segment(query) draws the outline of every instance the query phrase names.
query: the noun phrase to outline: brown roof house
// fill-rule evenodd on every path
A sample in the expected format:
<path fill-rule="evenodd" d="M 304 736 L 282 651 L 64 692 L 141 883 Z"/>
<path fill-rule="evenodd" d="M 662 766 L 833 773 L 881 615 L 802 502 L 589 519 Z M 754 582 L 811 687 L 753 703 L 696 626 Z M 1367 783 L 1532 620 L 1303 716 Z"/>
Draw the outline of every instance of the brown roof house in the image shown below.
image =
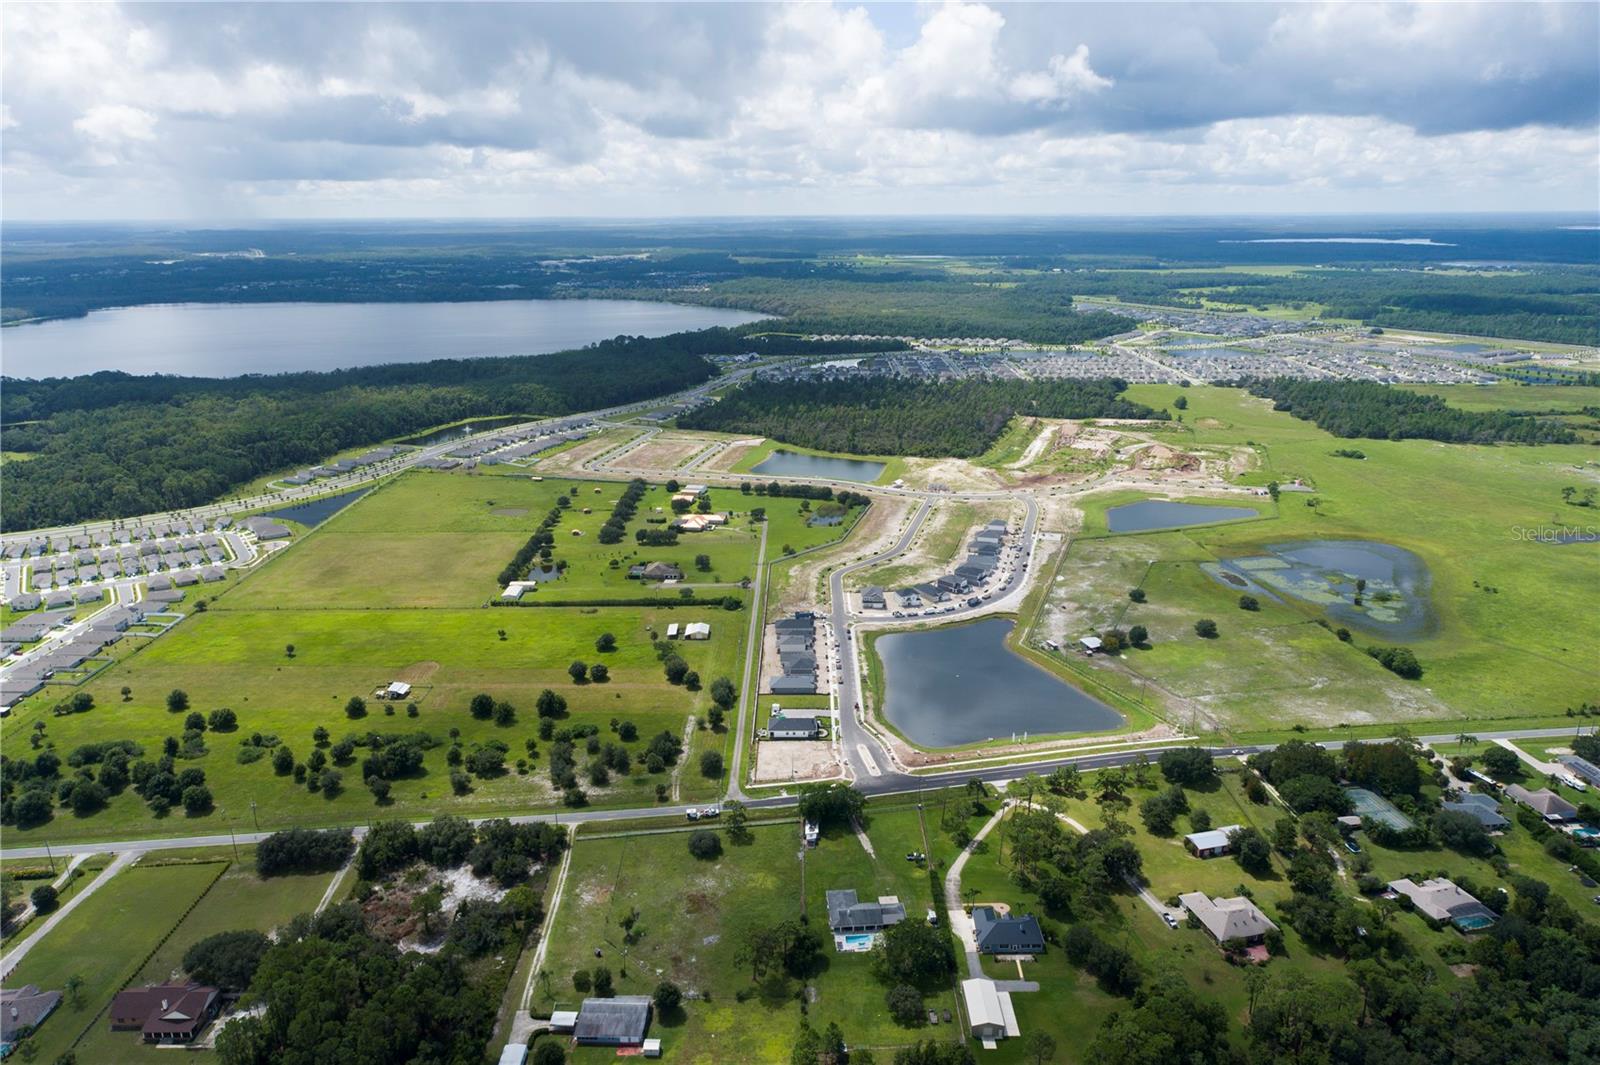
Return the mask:
<path fill-rule="evenodd" d="M 139 1029 L 146 1043 L 171 1044 L 191 1042 L 206 1023 L 216 1015 L 220 1002 L 219 989 L 191 983 L 181 984 L 155 984 L 121 991 L 114 998 L 110 1008 L 112 1030 Z"/>

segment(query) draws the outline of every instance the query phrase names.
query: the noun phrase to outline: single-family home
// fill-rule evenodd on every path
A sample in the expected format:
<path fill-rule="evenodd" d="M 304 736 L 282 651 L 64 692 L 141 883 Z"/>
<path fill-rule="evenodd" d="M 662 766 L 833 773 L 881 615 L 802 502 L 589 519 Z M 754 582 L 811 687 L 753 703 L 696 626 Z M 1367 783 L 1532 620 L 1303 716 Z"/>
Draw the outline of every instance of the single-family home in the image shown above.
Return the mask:
<path fill-rule="evenodd" d="M 921 597 L 914 588 L 907 587 L 895 592 L 903 609 L 919 608 L 923 605 Z"/>
<path fill-rule="evenodd" d="M 1209 858 L 1224 855 L 1232 852 L 1234 846 L 1229 836 L 1242 830 L 1241 825 L 1230 825 L 1216 829 L 1189 834 L 1184 837 L 1185 847 L 1194 855 L 1201 858 Z"/>
<path fill-rule="evenodd" d="M 896 896 L 880 896 L 876 902 L 860 901 L 854 889 L 827 890 L 825 897 L 830 931 L 837 935 L 881 932 L 885 928 L 905 921 L 906 909 Z"/>
<path fill-rule="evenodd" d="M 1250 900 L 1244 897 L 1212 898 L 1201 892 L 1192 892 L 1179 895 L 1181 906 L 1199 921 L 1219 944 L 1239 943 L 1245 945 L 1257 944 L 1263 940 L 1267 932 L 1276 930 L 1277 926 Z"/>
<path fill-rule="evenodd" d="M 398 700 L 408 698 L 413 687 L 408 683 L 401 681 L 393 681 L 386 687 L 383 698 L 391 700 Z"/>
<path fill-rule="evenodd" d="M 40 608 L 42 601 L 38 594 L 29 592 L 21 592 L 12 597 L 9 604 L 14 611 L 28 611 Z"/>
<path fill-rule="evenodd" d="M 1491 830 L 1500 830 L 1508 827 L 1510 823 L 1499 811 L 1499 804 L 1493 797 L 1479 793 L 1466 793 L 1458 800 L 1444 800 L 1441 805 L 1444 810 L 1467 814 L 1477 819 L 1484 828 Z"/>
<path fill-rule="evenodd" d="M 193 983 L 168 983 L 127 989 L 117 993 L 109 1009 L 112 1030 L 139 1029 L 146 1043 L 168 1044 L 192 1042 L 200 1030 L 217 1012 L 220 1002 L 220 990 Z"/>
<path fill-rule="evenodd" d="M 6 1048 L 7 1054 L 21 1037 L 37 1029 L 59 1004 L 62 998 L 62 991 L 42 991 L 32 983 L 21 986 L 0 990 L 0 1048 Z"/>
<path fill-rule="evenodd" d="M 780 708 L 775 708 L 769 720 L 767 728 L 768 738 L 778 740 L 807 740 L 819 738 L 824 734 L 823 715 L 798 711 L 785 711 Z"/>
<path fill-rule="evenodd" d="M 1017 916 L 1001 915 L 991 906 L 975 906 L 971 912 L 977 950 L 983 954 L 1028 955 L 1043 953 L 1046 945 L 1042 931 L 1035 917 L 1031 915 Z"/>
<path fill-rule="evenodd" d="M 939 577 L 935 579 L 935 584 L 938 589 L 948 594 L 965 594 L 970 591 L 970 585 L 968 581 L 956 575 L 952 574 Z"/>
<path fill-rule="evenodd" d="M 1410 899 L 1415 909 L 1432 920 L 1442 923 L 1450 923 L 1462 931 L 1475 931 L 1487 927 L 1498 919 L 1497 914 L 1451 881 L 1443 878 L 1433 878 L 1419 884 L 1407 879 L 1396 880 L 1387 885 L 1390 890 Z"/>
<path fill-rule="evenodd" d="M 1547 822 L 1558 823 L 1574 819 L 1577 813 L 1577 807 L 1547 788 L 1531 791 L 1513 783 L 1505 788 L 1505 796 L 1535 811 Z"/>
<path fill-rule="evenodd" d="M 1091 655 L 1101 650 L 1103 646 L 1102 640 L 1097 636 L 1091 636 L 1093 635 L 1080 638 L 1079 643 L 1085 654 Z"/>
<path fill-rule="evenodd" d="M 650 1021 L 651 999 L 647 996 L 618 996 L 613 998 L 587 998 L 581 1005 L 573 1031 L 575 1041 L 580 1045 L 634 1047 L 642 1045 Z"/>
<path fill-rule="evenodd" d="M 703 622 L 692 622 L 685 625 L 683 629 L 683 638 L 687 640 L 704 640 L 709 639 L 711 632 L 710 624 Z"/>
<path fill-rule="evenodd" d="M 816 694 L 816 681 L 814 675 L 783 675 L 769 678 L 767 688 L 772 694 L 787 695 Z"/>
<path fill-rule="evenodd" d="M 863 610 L 883 610 L 887 608 L 884 589 L 877 586 L 869 586 L 861 591 L 861 602 Z"/>

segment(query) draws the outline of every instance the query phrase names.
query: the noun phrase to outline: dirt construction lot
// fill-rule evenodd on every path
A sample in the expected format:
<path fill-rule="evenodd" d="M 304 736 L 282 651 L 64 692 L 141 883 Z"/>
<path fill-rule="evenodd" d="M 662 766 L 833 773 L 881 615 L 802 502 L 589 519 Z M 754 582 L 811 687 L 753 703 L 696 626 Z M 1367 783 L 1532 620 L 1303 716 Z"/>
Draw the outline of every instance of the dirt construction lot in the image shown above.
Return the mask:
<path fill-rule="evenodd" d="M 826 779 L 841 775 L 843 768 L 831 742 L 822 740 L 802 741 L 796 740 L 758 741 L 755 762 L 755 780 L 759 783 L 772 783 Z"/>

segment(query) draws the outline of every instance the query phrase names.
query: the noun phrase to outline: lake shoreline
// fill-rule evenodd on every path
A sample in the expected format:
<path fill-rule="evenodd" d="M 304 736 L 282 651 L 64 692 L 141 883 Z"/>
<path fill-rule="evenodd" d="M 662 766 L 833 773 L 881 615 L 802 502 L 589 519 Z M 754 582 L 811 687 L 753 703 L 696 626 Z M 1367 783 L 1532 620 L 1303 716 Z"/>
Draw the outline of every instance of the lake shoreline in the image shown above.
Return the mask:
<path fill-rule="evenodd" d="M 199 377 L 214 380 L 292 373 L 322 372 L 457 359 L 534 356 L 581 348 L 620 336 L 659 337 L 711 328 L 731 328 L 769 319 L 765 313 L 663 301 L 581 297 L 485 299 L 478 293 L 472 299 L 182 302 L 149 303 L 92 309 L 81 315 L 40 317 L 5 323 L 5 380 L 69 379 L 108 371 L 140 376 Z"/>

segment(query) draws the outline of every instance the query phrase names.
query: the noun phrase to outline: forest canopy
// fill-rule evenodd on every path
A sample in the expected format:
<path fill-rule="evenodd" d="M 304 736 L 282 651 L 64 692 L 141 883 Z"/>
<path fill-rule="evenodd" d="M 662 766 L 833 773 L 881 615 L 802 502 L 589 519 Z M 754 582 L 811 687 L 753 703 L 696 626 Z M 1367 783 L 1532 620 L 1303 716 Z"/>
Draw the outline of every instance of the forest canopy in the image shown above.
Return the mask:
<path fill-rule="evenodd" d="M 1242 383 L 1252 393 L 1272 400 L 1275 409 L 1312 422 L 1334 436 L 1397 440 L 1415 438 L 1454 443 L 1574 443 L 1579 437 L 1557 422 L 1500 411 L 1468 411 L 1450 407 L 1440 397 L 1403 391 L 1372 382 L 1275 378 L 1250 380 Z"/>
<path fill-rule="evenodd" d="M 1136 418 L 1166 420 L 1170 415 L 1119 397 L 1128 385 L 1119 379 L 1024 381 L 984 379 L 916 383 L 879 378 L 831 382 L 753 381 L 715 403 L 682 416 L 678 422 L 687 428 L 755 434 L 806 447 L 860 454 L 935 457 L 973 457 L 986 451 L 1014 415 L 1054 418 Z"/>
<path fill-rule="evenodd" d="M 749 352 L 827 354 L 832 347 L 785 336 L 747 337 L 721 328 L 657 338 L 620 337 L 581 349 L 539 356 L 443 360 L 342 370 L 222 379 L 130 375 L 111 371 L 71 379 L 5 380 L 2 414 L 7 451 L 32 453 L 28 461 L 7 463 L 3 528 L 24 529 L 194 506 L 214 500 L 264 474 L 321 461 L 339 452 L 466 418 L 502 415 L 558 415 L 647 399 L 701 384 L 717 372 L 705 356 Z"/>

